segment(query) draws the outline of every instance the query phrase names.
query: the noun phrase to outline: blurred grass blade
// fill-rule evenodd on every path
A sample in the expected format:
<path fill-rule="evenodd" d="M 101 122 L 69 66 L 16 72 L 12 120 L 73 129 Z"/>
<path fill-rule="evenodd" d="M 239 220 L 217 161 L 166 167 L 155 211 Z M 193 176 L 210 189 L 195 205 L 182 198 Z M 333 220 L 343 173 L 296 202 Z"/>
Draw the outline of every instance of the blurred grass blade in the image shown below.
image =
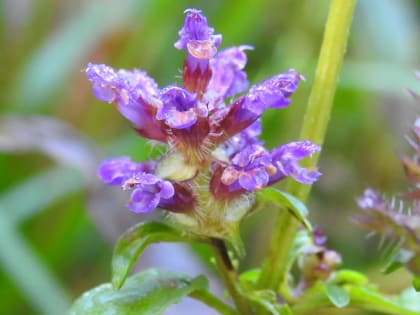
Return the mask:
<path fill-rule="evenodd" d="M 118 1 L 109 1 L 105 4 L 98 1 L 91 1 L 68 21 L 49 37 L 45 41 L 29 60 L 25 66 L 19 74 L 12 96 L 15 109 L 24 112 L 33 112 L 45 107 L 51 99 L 64 84 L 69 75 L 82 70 L 84 60 L 103 37 L 130 19 L 137 10 L 133 10 L 133 5 L 139 5 L 136 0 L 123 5 Z"/>
<path fill-rule="evenodd" d="M 0 204 L 3 208 L 0 212 L 4 211 L 8 211 L 8 219 L 12 225 L 16 225 L 36 214 L 44 209 L 51 204 L 63 197 L 74 192 L 81 190 L 85 184 L 80 173 L 73 169 L 62 167 L 55 167 L 41 173 L 28 178 L 22 183 L 17 185 L 0 195 Z"/>
<path fill-rule="evenodd" d="M 13 211 L 13 209 L 6 209 L 0 208 L 0 264 L 7 274 L 14 282 L 31 304 L 37 309 L 40 314 L 51 315 L 64 314 L 69 305 L 69 299 L 66 293 L 46 267 L 41 263 L 36 255 L 33 251 L 14 228 L 5 211 Z"/>
<path fill-rule="evenodd" d="M 99 159 L 100 151 L 95 145 L 65 122 L 45 116 L 32 116 L 6 115 L 0 117 L 0 152 L 24 153 L 29 152 L 39 152 L 53 158 L 57 163 L 70 166 L 79 169 L 85 174 L 97 166 Z"/>

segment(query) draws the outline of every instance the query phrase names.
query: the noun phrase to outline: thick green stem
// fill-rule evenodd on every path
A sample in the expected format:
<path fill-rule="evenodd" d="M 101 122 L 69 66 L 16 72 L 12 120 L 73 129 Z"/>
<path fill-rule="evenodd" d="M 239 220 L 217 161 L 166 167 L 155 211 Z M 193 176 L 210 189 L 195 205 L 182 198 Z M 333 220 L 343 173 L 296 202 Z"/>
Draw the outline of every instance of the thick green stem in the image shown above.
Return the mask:
<path fill-rule="evenodd" d="M 300 136 L 300 139 L 309 140 L 319 145 L 323 144 L 332 106 L 340 69 L 344 55 L 356 0 L 332 0 L 330 6 L 321 49 L 312 89 L 309 99 Z M 267 256 L 263 264 L 259 287 L 269 289 L 276 290 L 286 277 L 289 256 L 298 227 L 298 221 L 286 211 L 281 212 L 277 221 Z M 290 181 L 288 187 L 288 191 L 305 203 L 312 186 Z M 319 155 L 315 155 L 302 163 L 307 167 L 316 166 Z"/>
<path fill-rule="evenodd" d="M 238 278 L 234 267 L 232 263 L 228 254 L 227 248 L 223 240 L 216 239 L 212 239 L 213 250 L 217 266 L 224 282 L 228 291 L 232 298 L 237 308 L 239 314 L 244 315 L 251 315 L 253 314 L 251 306 L 248 300 L 243 297 L 237 289 L 236 285 L 238 282 Z"/>

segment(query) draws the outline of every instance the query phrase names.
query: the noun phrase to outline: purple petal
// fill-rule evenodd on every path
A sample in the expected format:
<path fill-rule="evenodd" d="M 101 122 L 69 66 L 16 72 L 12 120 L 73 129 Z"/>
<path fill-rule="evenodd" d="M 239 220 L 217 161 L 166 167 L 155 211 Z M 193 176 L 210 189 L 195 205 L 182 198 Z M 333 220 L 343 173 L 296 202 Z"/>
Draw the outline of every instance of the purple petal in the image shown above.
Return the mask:
<path fill-rule="evenodd" d="M 247 62 L 247 58 L 244 52 L 245 49 L 253 49 L 249 46 L 241 46 L 239 47 L 234 47 L 225 49 L 219 52 L 215 57 L 210 60 L 210 67 L 212 70 L 212 76 L 208 84 L 204 98 L 212 104 L 212 106 L 217 106 L 217 103 L 222 103 L 224 98 L 232 96 L 245 90 L 248 85 L 247 74 L 242 70 Z"/>
<path fill-rule="evenodd" d="M 386 203 L 378 193 L 372 189 L 366 189 L 363 196 L 357 199 L 358 204 L 360 208 L 365 209 L 373 209 L 382 208 Z"/>
<path fill-rule="evenodd" d="M 154 192 L 145 191 L 140 188 L 133 191 L 131 195 L 131 198 L 128 204 L 127 203 L 127 208 L 136 213 L 146 213 L 151 211 L 155 209 L 158 205 L 160 199 L 159 194 L 153 193 Z"/>
<path fill-rule="evenodd" d="M 118 71 L 118 75 L 124 86 L 131 94 L 131 96 L 136 100 L 140 98 L 145 102 L 157 106 L 160 104 L 159 98 L 159 92 L 157 84 L 146 72 L 135 69 L 131 71 L 122 69 Z"/>
<path fill-rule="evenodd" d="M 286 107 L 290 102 L 290 97 L 297 87 L 299 82 L 303 77 L 293 70 L 289 70 L 288 72 L 275 76 L 259 84 L 255 85 L 249 90 L 248 94 L 237 99 L 233 103 L 229 108 L 228 113 L 221 115 L 216 113 L 216 117 L 223 117 L 220 122 L 214 123 L 215 127 L 214 133 L 224 134 L 219 140 L 224 141 L 246 128 L 259 118 L 267 107 L 280 108 Z M 224 112 L 224 108 L 217 110 Z"/>
<path fill-rule="evenodd" d="M 102 64 L 95 64 L 89 63 L 85 71 L 88 78 L 93 84 L 93 90 L 94 94 L 98 99 L 109 103 L 114 102 L 117 97 L 116 89 L 118 88 L 119 84 L 119 79 L 114 69 L 106 65 Z"/>
<path fill-rule="evenodd" d="M 271 162 L 271 158 L 269 154 L 265 149 L 265 148 L 259 145 L 254 144 L 246 147 L 232 158 L 232 163 L 237 166 L 243 168 L 252 165 L 266 165 Z"/>
<path fill-rule="evenodd" d="M 164 120 L 167 125 L 172 128 L 179 129 L 187 128 L 195 124 L 199 115 L 207 116 L 207 111 L 205 107 L 199 105 L 194 94 L 192 94 L 182 88 L 176 87 L 168 87 L 162 91 L 161 97 L 163 104 L 158 110 L 155 118 L 159 120 Z"/>
<path fill-rule="evenodd" d="M 248 191 L 252 191 L 256 189 L 257 184 L 255 180 L 252 175 L 252 174 L 243 172 L 239 178 L 239 184 L 240 186 Z"/>
<path fill-rule="evenodd" d="M 298 160 L 305 158 L 320 150 L 320 147 L 309 141 L 302 141 L 298 142 L 294 142 L 278 147 L 271 152 L 272 161 L 277 170 L 277 172 L 270 177 L 270 184 L 287 176 L 291 176 L 298 181 L 305 184 L 311 184 L 317 180 L 321 173 L 316 170 L 310 170 L 303 168 L 298 164 Z"/>
<path fill-rule="evenodd" d="M 193 40 L 198 40 L 202 41 L 211 39 L 215 47 L 219 46 L 221 42 L 221 35 L 213 35 L 214 29 L 208 26 L 206 17 L 202 15 L 200 10 L 194 9 L 185 9 L 186 16 L 184 25 L 179 32 L 179 39 L 174 46 L 178 49 L 182 50 L 187 48 L 188 43 Z"/>
<path fill-rule="evenodd" d="M 239 178 L 239 184 L 240 186 L 248 191 L 254 191 L 260 189 L 268 184 L 269 176 L 262 167 L 261 168 L 254 171 L 248 172 L 243 172 Z"/>
<path fill-rule="evenodd" d="M 162 141 L 166 140 L 166 135 L 157 121 L 155 121 L 154 114 L 157 107 L 161 107 L 161 102 L 159 98 L 159 93 L 156 82 L 144 72 L 136 69 L 132 71 L 122 70 L 116 71 L 111 67 L 101 64 L 95 64 L 89 63 L 85 71 L 88 78 L 93 84 L 93 91 L 96 97 L 100 100 L 115 104 L 122 115 L 131 122 L 132 122 L 138 131 L 145 137 L 155 140 Z"/>
<path fill-rule="evenodd" d="M 289 70 L 289 71 L 278 75 L 252 87 L 246 97 L 246 105 L 253 111 L 257 113 L 262 113 L 267 107 L 280 108 L 288 106 L 290 102 L 290 96 L 294 93 L 303 77 L 294 70 Z"/>
<path fill-rule="evenodd" d="M 283 169 L 288 176 L 291 176 L 297 181 L 304 184 L 311 184 L 315 182 L 322 174 L 320 172 L 316 171 L 310 171 L 306 168 L 302 168 L 297 162 L 290 162 L 284 165 L 283 164 Z"/>
<path fill-rule="evenodd" d="M 160 197 L 164 199 L 168 199 L 173 197 L 175 192 L 174 187 L 172 183 L 168 181 L 160 181 L 160 183 L 158 184 L 160 191 Z"/>
<path fill-rule="evenodd" d="M 260 120 L 257 120 L 247 128 L 235 135 L 228 140 L 223 143 L 217 150 L 217 154 L 221 154 L 226 157 L 231 157 L 237 153 L 242 150 L 247 146 L 256 144 L 257 145 L 263 145 L 262 141 L 257 138 L 261 133 L 261 124 Z M 221 159 L 224 160 L 224 158 Z"/>
<path fill-rule="evenodd" d="M 287 144 L 281 146 L 277 148 L 272 151 L 272 155 L 276 158 L 286 160 L 288 159 L 299 160 L 307 157 L 314 153 L 319 152 L 321 148 L 317 145 L 311 142 L 306 140 L 306 141 L 291 142 Z"/>
<path fill-rule="evenodd" d="M 98 175 L 104 183 L 111 185 L 123 185 L 125 181 L 136 176 L 140 173 L 150 173 L 154 172 L 155 168 L 155 162 L 136 163 L 132 161 L 129 157 L 120 157 L 118 158 L 111 158 L 106 160 L 102 162 L 98 169 Z"/>

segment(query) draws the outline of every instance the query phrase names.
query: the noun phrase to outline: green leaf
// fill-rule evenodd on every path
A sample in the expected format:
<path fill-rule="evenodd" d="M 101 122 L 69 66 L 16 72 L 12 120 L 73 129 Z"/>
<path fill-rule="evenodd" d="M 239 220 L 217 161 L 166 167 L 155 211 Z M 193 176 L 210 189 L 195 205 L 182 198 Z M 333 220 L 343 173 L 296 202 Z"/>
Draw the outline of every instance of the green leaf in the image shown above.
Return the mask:
<path fill-rule="evenodd" d="M 348 305 L 350 301 L 350 298 L 346 291 L 343 290 L 343 289 L 336 285 L 332 284 L 326 284 L 324 285 L 326 292 L 327 296 L 333 305 L 339 308 L 342 308 Z"/>
<path fill-rule="evenodd" d="M 101 285 L 83 294 L 73 305 L 67 314 L 70 315 L 92 315 L 113 314 L 136 315 L 157 315 L 162 314 L 168 306 L 180 302 L 182 298 L 198 290 L 206 290 L 208 285 L 207 280 L 202 276 L 195 278 L 183 274 L 152 269 L 133 276 L 129 278 L 121 289 L 116 291 L 112 287 L 109 283 Z"/>
<path fill-rule="evenodd" d="M 405 292 L 393 299 L 386 297 L 375 291 L 369 288 L 355 286 L 350 288 L 349 292 L 351 299 L 351 305 L 360 309 L 369 310 L 386 314 L 405 315 L 418 315 L 420 310 L 420 304 L 416 301 L 420 301 L 420 294 L 415 295 L 414 290 Z"/>
<path fill-rule="evenodd" d="M 414 276 L 413 277 L 412 282 L 414 289 L 418 292 L 420 292 L 420 277 Z"/>
<path fill-rule="evenodd" d="M 127 230 L 118 240 L 114 249 L 112 261 L 112 283 L 115 288 L 120 288 L 124 283 L 132 267 L 141 253 L 149 244 L 159 242 L 184 242 L 194 240 L 204 240 L 202 239 L 194 238 L 191 235 L 183 234 L 178 230 L 165 224 L 158 222 L 142 222 Z"/>
<path fill-rule="evenodd" d="M 308 211 L 305 205 L 299 200 L 290 194 L 276 189 L 271 187 L 268 187 L 256 193 L 257 200 L 257 204 L 261 206 L 261 205 L 269 203 L 274 204 L 280 208 L 288 210 L 308 231 L 312 230 L 311 224 L 307 219 Z"/>
<path fill-rule="evenodd" d="M 400 295 L 394 298 L 390 298 L 382 295 L 376 291 L 370 288 L 352 285 L 346 285 L 344 290 L 336 285 L 317 283 L 303 294 L 292 308 L 294 315 L 304 314 L 310 311 L 313 312 L 318 309 L 329 306 L 332 304 L 338 307 L 348 304 L 351 307 L 369 311 L 377 312 L 382 314 L 405 315 L 419 315 L 420 307 L 420 293 L 415 292 L 413 289 L 404 292 Z M 349 302 L 346 302 L 346 296 L 340 291 L 344 291 L 349 298 Z"/>

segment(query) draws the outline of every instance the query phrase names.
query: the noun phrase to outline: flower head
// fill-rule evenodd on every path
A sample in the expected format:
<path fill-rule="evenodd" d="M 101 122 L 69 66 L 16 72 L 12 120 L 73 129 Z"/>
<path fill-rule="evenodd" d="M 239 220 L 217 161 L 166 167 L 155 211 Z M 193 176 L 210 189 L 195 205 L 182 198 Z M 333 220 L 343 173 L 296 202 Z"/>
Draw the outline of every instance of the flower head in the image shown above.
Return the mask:
<path fill-rule="evenodd" d="M 131 196 L 127 206 L 132 212 L 143 213 L 158 208 L 165 209 L 172 218 L 198 233 L 214 237 L 229 234 L 235 225 L 250 209 L 254 199 L 252 193 L 289 176 L 305 184 L 314 183 L 321 173 L 313 169 L 307 169 L 299 165 L 300 160 L 320 150 L 318 146 L 308 141 L 292 142 L 270 151 L 259 138 L 261 131 L 261 116 L 267 108 L 285 108 L 290 104 L 291 98 L 303 76 L 294 70 L 281 73 L 253 86 L 247 91 L 248 79 L 244 70 L 247 60 L 246 51 L 253 48 L 249 46 L 229 47 L 218 52 L 222 36 L 214 34 L 214 29 L 208 25 L 206 17 L 199 10 L 188 9 L 175 47 L 186 52 L 183 70 L 183 82 L 180 86 L 172 85 L 161 88 L 144 72 L 139 70 L 115 70 L 108 66 L 100 64 L 87 64 L 86 73 L 93 86 L 93 92 L 98 99 L 115 105 L 121 114 L 133 124 L 138 134 L 146 138 L 159 141 L 167 145 L 167 153 L 156 161 L 137 163 L 126 157 L 105 160 L 99 168 L 98 174 L 105 184 L 120 186 L 124 190 L 131 190 Z"/>

